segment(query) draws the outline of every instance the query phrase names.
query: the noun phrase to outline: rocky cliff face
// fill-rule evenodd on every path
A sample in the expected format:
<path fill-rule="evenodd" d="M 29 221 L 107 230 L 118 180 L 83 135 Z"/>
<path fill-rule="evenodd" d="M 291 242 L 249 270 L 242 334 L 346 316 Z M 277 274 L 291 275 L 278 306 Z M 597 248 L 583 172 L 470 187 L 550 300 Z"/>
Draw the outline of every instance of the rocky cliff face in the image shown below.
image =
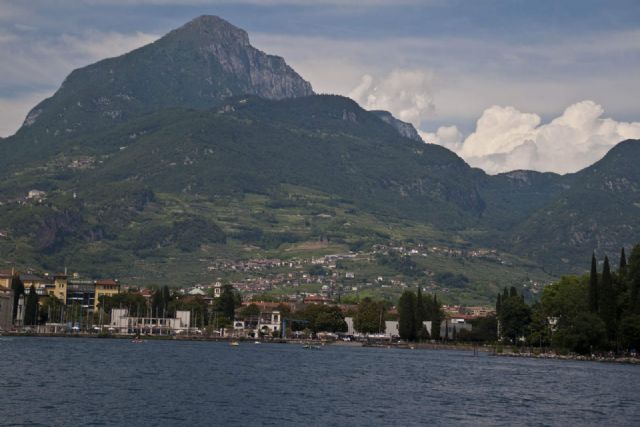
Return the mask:
<path fill-rule="evenodd" d="M 219 17 L 205 15 L 191 21 L 178 29 L 173 31 L 158 42 L 169 44 L 191 44 L 191 48 L 196 52 L 208 63 L 218 63 L 225 74 L 234 76 L 244 88 L 244 93 L 229 93 L 233 95 L 251 94 L 270 99 L 278 99 L 312 95 L 313 93 L 310 83 L 304 80 L 280 57 L 266 54 L 250 45 L 248 34 L 243 30 L 232 25 Z M 215 79 L 216 66 L 205 70 L 205 79 Z"/>
<path fill-rule="evenodd" d="M 386 123 L 390 125 L 396 129 L 398 133 L 402 136 L 416 141 L 423 142 L 422 138 L 421 138 L 416 130 L 412 124 L 400 120 L 394 117 L 391 113 L 387 111 L 378 110 L 376 111 L 370 111 L 373 113 Z"/>
<path fill-rule="evenodd" d="M 87 130 L 93 130 L 127 120 L 134 116 L 163 108 L 184 108 L 209 109 L 232 96 L 255 95 L 269 99 L 278 99 L 308 96 L 314 94 L 311 85 L 289 67 L 281 57 L 269 55 L 251 46 L 246 32 L 215 16 L 201 16 L 164 36 L 155 42 L 116 58 L 107 59 L 74 71 L 68 76 L 54 96 L 42 102 L 31 111 L 24 122 L 23 129 L 38 128 L 55 137 L 75 135 Z"/>

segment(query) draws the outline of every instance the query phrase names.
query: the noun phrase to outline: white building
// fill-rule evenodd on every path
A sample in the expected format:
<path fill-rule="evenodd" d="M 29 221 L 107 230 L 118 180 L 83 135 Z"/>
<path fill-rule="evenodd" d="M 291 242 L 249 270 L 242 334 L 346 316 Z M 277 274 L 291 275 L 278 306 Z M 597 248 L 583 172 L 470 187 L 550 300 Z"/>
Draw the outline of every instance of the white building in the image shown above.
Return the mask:
<path fill-rule="evenodd" d="M 186 332 L 190 329 L 190 311 L 177 311 L 174 318 L 140 317 L 129 316 L 128 309 L 124 308 L 112 309 L 109 330 L 119 333 L 126 334 L 132 334 L 136 333 L 160 335 L 172 334 Z"/>

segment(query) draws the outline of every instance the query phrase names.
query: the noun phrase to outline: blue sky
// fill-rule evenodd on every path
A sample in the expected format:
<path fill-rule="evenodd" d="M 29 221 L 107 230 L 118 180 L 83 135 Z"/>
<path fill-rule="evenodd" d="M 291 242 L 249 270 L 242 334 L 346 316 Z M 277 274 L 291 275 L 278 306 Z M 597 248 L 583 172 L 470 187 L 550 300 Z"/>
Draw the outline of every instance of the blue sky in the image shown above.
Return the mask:
<path fill-rule="evenodd" d="M 244 1 L 168 0 L 0 0 L 0 136 L 10 135 L 17 129 L 31 106 L 54 92 L 69 71 L 107 56 L 117 55 L 149 42 L 201 14 L 215 14 L 248 31 L 253 45 L 270 53 L 281 55 L 320 92 L 350 95 L 366 108 L 385 108 L 419 128 L 427 141 L 442 144 L 457 152 L 470 163 L 494 172 L 520 167 L 566 172 L 586 166 L 622 137 L 640 137 L 640 64 L 640 1 L 522 1 L 366 0 L 355 2 L 332 0 L 248 0 Z"/>

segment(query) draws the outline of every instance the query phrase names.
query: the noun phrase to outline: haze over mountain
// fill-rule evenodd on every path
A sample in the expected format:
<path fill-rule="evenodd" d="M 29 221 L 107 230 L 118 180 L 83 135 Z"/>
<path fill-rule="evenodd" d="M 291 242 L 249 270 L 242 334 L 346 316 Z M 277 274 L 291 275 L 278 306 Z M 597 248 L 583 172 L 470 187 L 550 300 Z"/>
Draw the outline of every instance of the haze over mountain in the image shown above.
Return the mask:
<path fill-rule="evenodd" d="M 134 274 L 136 263 L 150 258 L 167 259 L 180 252 L 209 257 L 246 244 L 276 250 L 283 244 L 328 239 L 356 248 L 393 239 L 384 226 L 392 224 L 413 230 L 410 239 L 467 248 L 490 247 L 530 259 L 556 275 L 581 267 L 593 250 L 612 253 L 639 241 L 640 177 L 635 164 L 640 157 L 640 141 L 621 142 L 600 161 L 578 173 L 565 175 L 520 171 L 491 176 L 466 164 L 459 156 L 441 146 L 422 143 L 414 128 L 385 112 L 367 111 L 347 97 L 314 95 L 310 85 L 282 60 L 251 47 L 246 32 L 217 17 L 202 16 L 148 45 L 116 58 L 107 59 L 72 72 L 54 95 L 35 106 L 16 135 L 0 140 L 0 225 L 12 242 L 0 246 L 2 258 L 51 269 L 71 263 L 96 272 L 116 271 L 124 276 Z M 33 188 L 47 193 L 42 202 L 24 202 L 23 197 Z M 163 260 L 160 268 L 176 268 Z"/>

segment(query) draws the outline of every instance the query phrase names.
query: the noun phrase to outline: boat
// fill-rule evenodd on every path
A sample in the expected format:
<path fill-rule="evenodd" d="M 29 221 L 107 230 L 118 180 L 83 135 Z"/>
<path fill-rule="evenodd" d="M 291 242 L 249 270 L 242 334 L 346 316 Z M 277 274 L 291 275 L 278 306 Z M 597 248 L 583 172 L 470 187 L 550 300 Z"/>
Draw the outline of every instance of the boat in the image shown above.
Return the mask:
<path fill-rule="evenodd" d="M 254 344 L 261 344 L 261 342 L 259 341 L 254 341 Z"/>
<path fill-rule="evenodd" d="M 231 340 L 230 345 L 236 347 L 234 346 L 238 346 L 240 345 L 238 341 L 232 341 Z"/>

